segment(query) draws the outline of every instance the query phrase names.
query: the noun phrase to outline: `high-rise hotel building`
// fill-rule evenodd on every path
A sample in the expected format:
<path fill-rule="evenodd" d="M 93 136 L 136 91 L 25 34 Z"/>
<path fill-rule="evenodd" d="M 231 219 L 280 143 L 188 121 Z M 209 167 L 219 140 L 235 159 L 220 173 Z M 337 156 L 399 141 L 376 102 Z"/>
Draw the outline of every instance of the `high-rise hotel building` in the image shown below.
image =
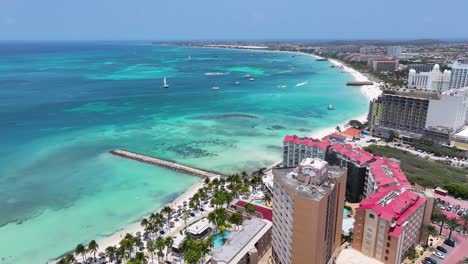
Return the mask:
<path fill-rule="evenodd" d="M 321 264 L 328 263 L 336 250 L 340 245 L 345 191 L 346 187 L 346 168 L 331 166 L 320 158 L 306 158 L 295 168 L 282 168 L 274 169 L 273 209 L 272 246 L 274 260 L 276 264 Z"/>
<path fill-rule="evenodd" d="M 457 89 L 461 88 L 468 87 L 468 64 L 458 62 L 454 62 L 451 66 L 452 72 L 450 78 L 449 88 L 452 89 Z"/>

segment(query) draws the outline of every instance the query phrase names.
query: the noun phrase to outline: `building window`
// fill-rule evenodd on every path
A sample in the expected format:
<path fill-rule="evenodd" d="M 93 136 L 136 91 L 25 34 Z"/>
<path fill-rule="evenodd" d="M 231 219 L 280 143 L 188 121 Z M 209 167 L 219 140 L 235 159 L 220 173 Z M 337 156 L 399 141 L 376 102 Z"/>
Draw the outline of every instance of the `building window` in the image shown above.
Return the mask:
<path fill-rule="evenodd" d="M 387 239 L 389 241 L 391 241 L 391 236 L 388 236 Z"/>
<path fill-rule="evenodd" d="M 369 214 L 369 217 L 373 219 L 374 219 L 374 215 L 373 214 Z"/>
<path fill-rule="evenodd" d="M 385 261 L 388 261 L 388 257 L 386 255 L 385 257 Z"/>
<path fill-rule="evenodd" d="M 387 248 L 386 253 L 387 254 L 389 254 L 389 250 Z"/>
<path fill-rule="evenodd" d="M 390 247 L 390 243 L 388 241 L 387 243 L 387 247 Z"/>

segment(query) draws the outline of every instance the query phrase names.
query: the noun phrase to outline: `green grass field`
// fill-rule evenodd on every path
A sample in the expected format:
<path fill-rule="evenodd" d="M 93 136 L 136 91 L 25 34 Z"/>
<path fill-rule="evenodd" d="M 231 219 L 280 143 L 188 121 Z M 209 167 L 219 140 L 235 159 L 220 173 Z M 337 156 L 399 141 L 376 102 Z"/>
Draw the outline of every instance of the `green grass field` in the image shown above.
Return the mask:
<path fill-rule="evenodd" d="M 391 158 L 395 158 L 401 161 L 401 167 L 410 182 L 418 184 L 425 187 L 436 187 L 438 186 L 443 187 L 450 183 L 454 183 L 461 184 L 468 187 L 468 169 L 460 168 L 455 167 L 443 164 L 440 162 L 422 159 L 408 152 L 399 149 L 383 146 L 371 145 L 365 149 L 373 154 Z"/>

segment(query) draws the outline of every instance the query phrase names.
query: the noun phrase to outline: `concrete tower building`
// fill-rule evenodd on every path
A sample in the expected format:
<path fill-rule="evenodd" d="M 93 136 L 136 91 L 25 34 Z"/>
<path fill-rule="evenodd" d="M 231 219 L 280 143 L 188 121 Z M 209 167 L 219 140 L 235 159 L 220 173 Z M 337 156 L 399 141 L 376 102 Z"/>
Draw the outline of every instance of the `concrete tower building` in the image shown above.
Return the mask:
<path fill-rule="evenodd" d="M 452 71 L 449 86 L 450 89 L 456 89 L 466 87 L 468 87 L 468 64 L 464 64 L 459 62 L 456 62 L 451 65 Z"/>
<path fill-rule="evenodd" d="M 296 168 L 281 168 L 273 170 L 274 179 L 273 200 L 272 254 L 276 264 L 325 264 L 332 259 L 335 251 L 340 246 L 344 200 L 346 185 L 346 168 L 331 166 L 326 162 L 318 158 L 307 158 Z"/>

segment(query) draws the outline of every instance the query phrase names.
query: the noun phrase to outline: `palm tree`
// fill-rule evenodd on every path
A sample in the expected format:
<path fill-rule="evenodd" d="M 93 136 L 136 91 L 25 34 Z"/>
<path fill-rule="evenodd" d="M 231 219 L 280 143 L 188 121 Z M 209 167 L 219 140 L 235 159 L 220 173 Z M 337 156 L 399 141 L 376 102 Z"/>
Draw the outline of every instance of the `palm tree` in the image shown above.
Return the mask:
<path fill-rule="evenodd" d="M 75 249 L 75 254 L 77 255 L 81 255 L 83 259 L 83 263 L 86 259 L 86 249 L 83 244 L 78 244 Z"/>
<path fill-rule="evenodd" d="M 151 254 L 151 258 L 153 264 L 154 262 L 154 252 L 157 250 L 155 241 L 151 240 L 147 242 L 147 248 L 148 252 Z"/>
<path fill-rule="evenodd" d="M 441 222 L 439 233 L 440 236 L 442 233 L 443 227 L 447 220 L 448 220 L 447 216 L 440 211 L 441 210 L 435 209 L 437 210 L 434 210 L 432 218 L 434 221 Z"/>
<path fill-rule="evenodd" d="M 256 209 L 254 205 L 250 203 L 249 203 L 245 205 L 245 209 L 249 214 L 250 218 L 252 218 L 252 214 L 256 211 Z"/>
<path fill-rule="evenodd" d="M 162 209 L 162 213 L 165 214 L 166 214 L 167 218 L 166 216 L 166 224 L 168 228 L 169 226 L 169 218 L 172 212 L 172 208 L 170 206 L 166 206 Z"/>
<path fill-rule="evenodd" d="M 438 232 L 434 226 L 429 224 L 430 225 L 424 225 L 423 227 L 423 231 L 427 236 L 426 245 L 429 246 L 429 237 L 432 236 L 437 236 L 438 234 Z"/>
<path fill-rule="evenodd" d="M 115 261 L 116 259 L 116 251 L 117 251 L 116 247 L 112 246 L 110 246 L 105 249 L 106 254 L 109 259 L 109 260 L 111 263 Z"/>
<path fill-rule="evenodd" d="M 463 263 L 466 264 L 468 264 L 468 257 L 464 257 Z"/>
<path fill-rule="evenodd" d="M 210 179 L 208 176 L 206 179 L 205 177 L 204 183 L 206 186 L 210 183 Z"/>
<path fill-rule="evenodd" d="M 57 263 L 58 264 L 69 264 L 68 260 L 64 257 L 65 258 L 60 259 Z"/>
<path fill-rule="evenodd" d="M 186 210 L 184 210 L 182 216 L 183 222 L 184 220 L 185 230 L 187 227 L 187 221 L 189 217 L 188 211 Z"/>
<path fill-rule="evenodd" d="M 135 263 L 144 264 L 148 264 L 148 260 L 146 255 L 142 252 L 137 252 L 135 255 L 134 260 L 137 262 Z"/>
<path fill-rule="evenodd" d="M 174 238 L 170 236 L 168 236 L 165 240 L 165 244 L 167 248 L 166 256 L 166 260 L 167 262 L 167 258 L 169 254 L 167 253 L 169 253 L 169 249 L 171 249 L 174 242 Z"/>
<path fill-rule="evenodd" d="M 461 216 L 461 218 L 463 222 L 463 232 L 464 234 L 466 232 L 466 228 L 468 224 L 468 214 L 465 214 Z"/>
<path fill-rule="evenodd" d="M 208 214 L 208 221 L 215 225 L 216 228 L 215 233 L 220 229 L 220 227 L 224 225 L 226 218 L 226 212 L 224 208 L 217 208 Z"/>
<path fill-rule="evenodd" d="M 148 227 L 150 223 L 148 220 L 149 219 L 143 218 L 140 223 L 141 226 L 146 230 Z"/>
<path fill-rule="evenodd" d="M 93 253 L 93 259 L 96 260 L 96 256 L 95 256 L 97 251 L 99 247 L 96 241 L 95 240 L 91 240 L 89 244 L 88 245 L 87 251 L 91 253 Z"/>
<path fill-rule="evenodd" d="M 449 233 L 449 237 L 447 238 L 451 239 L 451 235 L 453 231 L 454 230 L 460 225 L 457 219 L 455 218 L 450 218 L 447 220 L 447 224 L 449 227 L 450 232 Z"/>
<path fill-rule="evenodd" d="M 336 126 L 335 130 L 337 130 L 335 132 L 339 134 L 340 132 L 341 134 L 341 130 L 340 126 Z"/>
<path fill-rule="evenodd" d="M 270 204 L 272 200 L 271 194 L 267 192 L 264 193 L 263 201 L 264 201 L 266 205 Z"/>
<path fill-rule="evenodd" d="M 75 254 L 69 254 L 64 258 L 66 259 L 66 263 L 73 264 L 77 263 L 77 261 L 74 255 Z"/>
<path fill-rule="evenodd" d="M 248 175 L 244 170 L 241 174 L 241 178 L 245 179 L 246 177 L 247 179 Z"/>
<path fill-rule="evenodd" d="M 241 212 L 237 211 L 235 213 L 230 216 L 229 221 L 230 222 L 235 225 L 237 230 L 238 226 L 242 224 L 243 217 Z"/>
<path fill-rule="evenodd" d="M 165 242 L 164 238 L 160 237 L 159 236 L 155 242 L 156 245 L 155 245 L 158 251 L 157 253 L 158 257 L 158 261 L 159 259 L 159 257 L 164 256 L 163 251 L 166 245 L 165 246 Z"/>
<path fill-rule="evenodd" d="M 130 254 L 126 248 L 126 247 L 121 245 L 121 246 L 117 248 L 116 253 L 116 260 L 118 261 L 122 261 L 128 259 L 130 256 Z M 122 241 L 119 242 L 122 243 Z"/>

